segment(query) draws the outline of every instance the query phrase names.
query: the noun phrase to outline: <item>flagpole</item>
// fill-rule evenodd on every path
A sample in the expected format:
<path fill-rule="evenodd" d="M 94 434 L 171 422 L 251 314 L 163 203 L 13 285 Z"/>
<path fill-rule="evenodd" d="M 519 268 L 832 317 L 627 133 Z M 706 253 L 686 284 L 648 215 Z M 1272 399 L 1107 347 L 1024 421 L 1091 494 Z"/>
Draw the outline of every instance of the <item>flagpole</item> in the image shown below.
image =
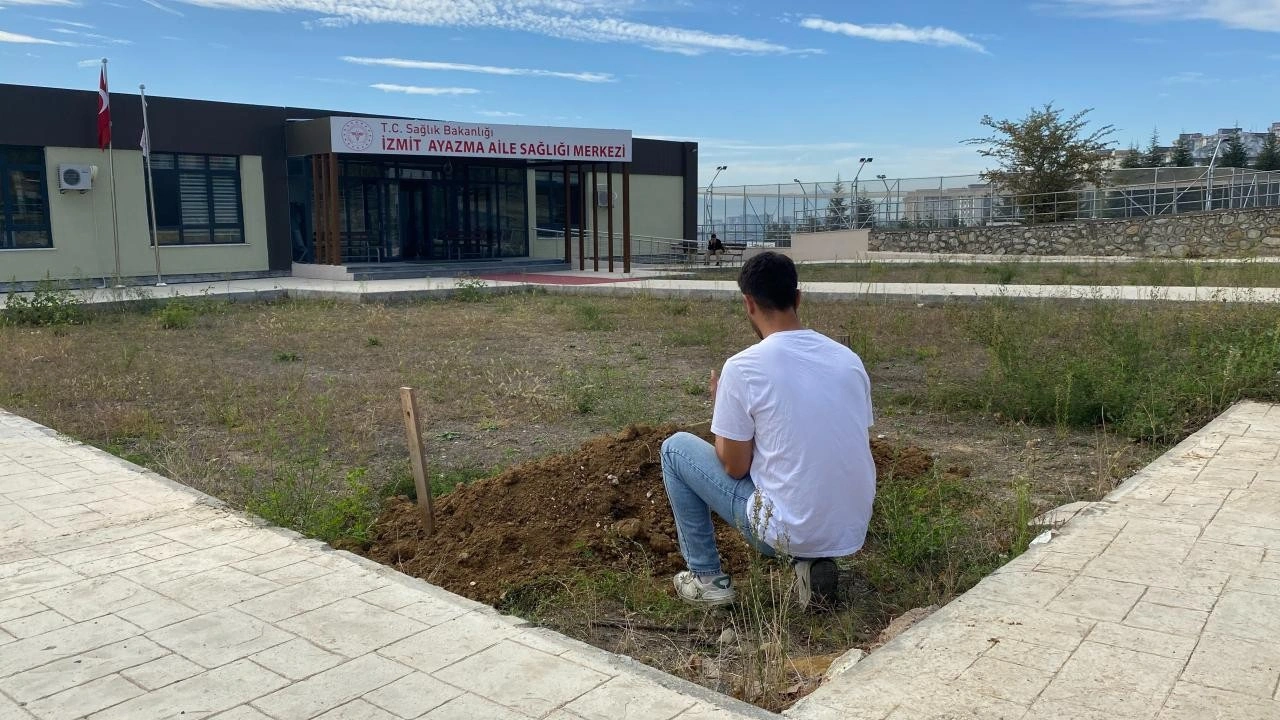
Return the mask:
<path fill-rule="evenodd" d="M 113 232 L 113 242 L 115 265 L 115 287 L 123 287 L 118 225 L 116 177 L 114 172 L 113 121 L 109 114 L 108 121 L 109 134 L 108 138 L 109 172 L 111 176 L 111 197 Z M 107 103 L 109 109 L 109 81 L 107 75 L 108 58 L 102 58 L 102 70 L 104 82 L 107 87 Z"/>
<path fill-rule="evenodd" d="M 147 190 L 149 205 L 149 226 L 154 253 L 157 283 L 156 287 L 162 287 L 166 285 L 162 277 L 155 208 L 154 187 L 150 157 L 151 152 L 145 95 L 145 84 L 140 84 L 139 88 L 142 107 L 143 130 L 142 141 L 143 158 L 146 170 Z"/>

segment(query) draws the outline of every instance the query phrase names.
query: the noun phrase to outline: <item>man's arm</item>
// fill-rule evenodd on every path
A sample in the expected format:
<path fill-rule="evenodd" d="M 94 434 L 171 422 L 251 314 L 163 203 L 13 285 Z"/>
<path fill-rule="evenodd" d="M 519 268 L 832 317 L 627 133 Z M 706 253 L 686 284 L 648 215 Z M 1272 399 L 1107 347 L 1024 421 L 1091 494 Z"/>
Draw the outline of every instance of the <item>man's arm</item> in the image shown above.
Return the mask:
<path fill-rule="evenodd" d="M 741 479 L 749 473 L 753 457 L 754 445 L 753 440 L 739 441 L 716 435 L 714 444 L 717 456 L 728 475 L 735 479 Z M 713 370 L 710 382 L 710 394 L 714 402 L 718 395 L 719 381 L 717 373 Z"/>
<path fill-rule="evenodd" d="M 747 475 L 750 470 L 753 456 L 753 440 L 743 441 L 730 440 L 716 435 L 715 440 L 715 447 L 717 455 L 728 475 L 735 479 L 741 479 Z"/>

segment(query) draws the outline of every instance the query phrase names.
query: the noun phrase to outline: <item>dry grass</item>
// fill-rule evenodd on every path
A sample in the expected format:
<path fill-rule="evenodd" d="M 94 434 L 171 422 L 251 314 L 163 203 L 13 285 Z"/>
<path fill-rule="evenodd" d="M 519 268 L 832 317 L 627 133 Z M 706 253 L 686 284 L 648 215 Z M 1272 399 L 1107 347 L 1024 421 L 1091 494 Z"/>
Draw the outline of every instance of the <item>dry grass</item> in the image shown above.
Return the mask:
<path fill-rule="evenodd" d="M 0 405 L 319 538 L 360 540 L 383 495 L 408 487 L 409 470 L 396 394 L 402 384 L 418 388 L 433 486 L 440 493 L 505 465 L 577 446 L 587 438 L 631 422 L 705 422 L 711 406 L 702 389 L 712 368 L 754 339 L 736 302 L 571 297 L 530 294 L 386 305 L 313 302 L 231 305 L 205 300 L 173 308 L 95 315 L 84 325 L 0 327 Z M 868 645 L 889 618 L 912 607 L 945 602 L 1024 547 L 1030 515 L 1073 499 L 1095 499 L 1181 434 L 1242 394 L 1270 397 L 1280 354 L 1280 310 L 1222 305 L 1103 308 L 1086 303 L 1013 305 L 999 302 L 943 307 L 865 301 L 805 304 L 804 320 L 827 334 L 848 336 L 872 372 L 879 431 L 895 442 L 920 444 L 938 457 L 938 472 L 907 483 L 884 477 L 867 549 L 843 567 L 853 584 L 848 602 L 830 613 L 802 614 L 787 606 L 778 572 L 764 565 L 739 584 L 748 600 L 729 617 L 686 609 L 644 571 L 555 578 L 512 594 L 509 607 L 610 649 L 625 651 L 670 671 L 778 708 L 793 698 L 782 691 L 796 680 L 788 659 Z M 1123 403 L 1160 416 L 1160 433 L 1146 433 L 1146 419 L 1122 427 L 1143 442 L 1134 442 L 1114 430 Z M 713 642 L 725 627 L 736 627 L 741 644 L 730 653 Z M 1065 397 L 1061 390 L 1063 367 L 1076 375 Z M 704 668 L 737 657 L 712 679 Z M 1091 417 L 1091 402 L 1105 395 L 1106 410 Z M 1168 358 L 1169 367 L 1142 366 L 1151 357 Z"/>
<path fill-rule="evenodd" d="M 1280 287 L 1280 263 L 1247 261 L 1223 262 L 1204 262 L 1192 260 L 1148 260 L 1128 262 L 1043 262 L 1033 257 L 1023 257 L 995 263 L 970 263 L 958 261 L 941 261 L 896 263 L 870 262 L 866 263 L 808 264 L 799 266 L 800 280 L 808 282 L 941 283 L 954 284 L 1015 284 L 1036 285 L 1230 287 Z M 697 279 L 736 279 L 737 268 L 695 268 Z"/>

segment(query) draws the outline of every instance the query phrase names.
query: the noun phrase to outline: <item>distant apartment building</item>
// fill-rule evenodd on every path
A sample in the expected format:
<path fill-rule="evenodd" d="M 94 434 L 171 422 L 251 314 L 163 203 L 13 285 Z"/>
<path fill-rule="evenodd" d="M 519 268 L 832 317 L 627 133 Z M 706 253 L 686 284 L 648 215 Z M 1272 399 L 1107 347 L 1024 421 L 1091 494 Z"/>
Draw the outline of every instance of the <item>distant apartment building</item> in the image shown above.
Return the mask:
<path fill-rule="evenodd" d="M 1219 143 L 1223 150 L 1233 136 L 1239 135 L 1251 162 L 1257 157 L 1267 136 L 1272 135 L 1280 138 L 1280 122 L 1273 122 L 1265 132 L 1246 132 L 1241 128 L 1219 128 L 1215 133 L 1179 133 L 1178 140 L 1186 140 L 1190 146 L 1193 159 L 1197 166 L 1207 166 L 1217 148 L 1220 154 Z M 1108 159 L 1108 169 L 1118 168 L 1131 153 L 1131 149 L 1112 150 Z M 1162 146 L 1158 148 L 1166 165 L 1172 160 L 1174 146 Z M 1139 154 L 1146 155 L 1147 150 L 1139 149 Z"/>

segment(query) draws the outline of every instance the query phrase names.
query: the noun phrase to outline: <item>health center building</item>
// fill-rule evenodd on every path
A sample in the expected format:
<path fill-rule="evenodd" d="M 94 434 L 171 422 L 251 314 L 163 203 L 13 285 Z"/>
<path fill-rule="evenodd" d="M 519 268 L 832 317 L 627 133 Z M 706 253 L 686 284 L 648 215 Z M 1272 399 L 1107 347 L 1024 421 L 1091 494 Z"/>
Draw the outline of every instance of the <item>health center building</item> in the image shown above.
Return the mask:
<path fill-rule="evenodd" d="M 376 117 L 353 113 L 157 97 L 147 97 L 152 185 L 148 185 L 141 147 L 142 113 L 140 96 L 110 93 L 114 148 L 110 155 L 96 147 L 97 92 L 0 84 L 0 286 L 28 287 L 45 277 L 85 285 L 104 278 L 154 278 L 156 262 L 148 215 L 153 200 L 161 269 L 167 282 L 281 275 L 366 279 L 415 276 L 457 270 L 547 267 L 628 268 L 632 260 L 663 254 L 696 235 L 697 143 L 633 138 L 629 130 L 527 126 Z"/>

